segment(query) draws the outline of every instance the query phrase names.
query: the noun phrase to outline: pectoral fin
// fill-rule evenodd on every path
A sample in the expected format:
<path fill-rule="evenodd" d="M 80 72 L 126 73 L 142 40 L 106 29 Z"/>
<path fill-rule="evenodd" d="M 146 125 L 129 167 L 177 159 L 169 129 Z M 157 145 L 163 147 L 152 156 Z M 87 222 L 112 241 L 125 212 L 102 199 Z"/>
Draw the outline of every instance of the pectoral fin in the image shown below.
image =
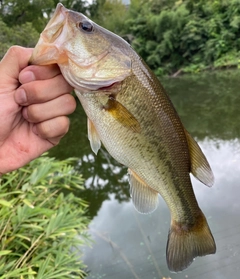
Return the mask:
<path fill-rule="evenodd" d="M 110 113 L 112 117 L 113 117 L 120 123 L 125 127 L 131 130 L 136 133 L 138 133 L 142 130 L 141 129 L 139 122 L 137 120 L 124 106 L 113 97 L 109 97 L 108 101 L 105 106 L 104 104 L 104 109 Z"/>
<path fill-rule="evenodd" d="M 205 156 L 197 143 L 185 129 L 185 132 L 188 144 L 190 154 L 191 164 L 191 173 L 200 181 L 206 185 L 210 187 L 213 185 L 214 181 L 214 176 L 212 172 L 211 168 Z"/>
<path fill-rule="evenodd" d="M 95 128 L 95 127 L 90 119 L 88 117 L 88 138 L 90 142 L 91 147 L 93 152 L 97 155 L 97 153 L 101 146 L 101 142 L 98 134 Z"/>
<path fill-rule="evenodd" d="M 130 186 L 130 192 L 134 206 L 140 213 L 145 213 L 145 214 L 153 212 L 157 207 L 158 205 L 158 192 L 157 192 L 151 188 L 135 173 L 130 169 L 128 169 Z"/>

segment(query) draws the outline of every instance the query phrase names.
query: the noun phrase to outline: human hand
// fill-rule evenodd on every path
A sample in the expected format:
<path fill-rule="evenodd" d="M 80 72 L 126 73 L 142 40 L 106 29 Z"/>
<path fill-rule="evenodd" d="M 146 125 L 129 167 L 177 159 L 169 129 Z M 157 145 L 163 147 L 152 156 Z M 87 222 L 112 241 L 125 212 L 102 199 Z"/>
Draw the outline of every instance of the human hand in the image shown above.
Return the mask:
<path fill-rule="evenodd" d="M 69 94 L 72 88 L 63 78 L 57 65 L 45 66 L 36 66 L 34 65 L 28 66 L 28 62 L 32 53 L 32 49 L 15 46 L 10 48 L 0 63 L 0 174 L 14 170 L 23 166 L 40 155 L 59 143 L 60 139 L 67 133 L 69 126 L 69 119 L 65 116 L 75 111 L 76 103 L 74 97 Z"/>

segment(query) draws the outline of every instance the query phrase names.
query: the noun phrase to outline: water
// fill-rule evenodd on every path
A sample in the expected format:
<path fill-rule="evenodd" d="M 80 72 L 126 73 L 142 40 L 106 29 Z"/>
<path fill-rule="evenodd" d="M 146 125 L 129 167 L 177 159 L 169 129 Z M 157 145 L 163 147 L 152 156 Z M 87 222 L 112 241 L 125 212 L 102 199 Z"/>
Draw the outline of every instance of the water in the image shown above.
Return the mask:
<path fill-rule="evenodd" d="M 129 197 L 129 187 L 126 175 L 126 169 L 113 160 L 105 150 L 101 149 L 97 157 L 91 151 L 87 137 L 86 122 L 86 117 L 80 105 L 71 118 L 71 129 L 67 136 L 62 140 L 61 144 L 50 152 L 51 155 L 61 159 L 72 156 L 79 158 L 77 167 L 86 179 L 85 190 L 78 194 L 89 202 L 89 213 L 92 219 L 90 226 L 90 232 L 95 242 L 91 248 L 84 248 L 84 260 L 90 271 L 88 278 L 121 279 L 148 279 L 171 278 L 176 279 L 190 278 L 197 279 L 208 278 L 215 279 L 238 278 L 240 271 L 240 220 L 239 216 L 240 208 L 240 113 L 239 109 L 240 101 L 239 83 L 240 75 L 239 71 L 227 71 L 216 73 L 207 73 L 193 77 L 184 77 L 173 79 L 164 79 L 163 83 L 169 94 L 185 126 L 198 142 L 211 164 L 215 177 L 215 183 L 212 188 L 208 188 L 192 177 L 192 182 L 197 199 L 209 223 L 217 245 L 217 253 L 213 255 L 197 258 L 191 266 L 183 272 L 178 274 L 170 273 L 166 267 L 165 252 L 170 219 L 169 211 L 161 197 L 158 209 L 154 213 L 147 215 L 141 215 L 135 211 Z"/>

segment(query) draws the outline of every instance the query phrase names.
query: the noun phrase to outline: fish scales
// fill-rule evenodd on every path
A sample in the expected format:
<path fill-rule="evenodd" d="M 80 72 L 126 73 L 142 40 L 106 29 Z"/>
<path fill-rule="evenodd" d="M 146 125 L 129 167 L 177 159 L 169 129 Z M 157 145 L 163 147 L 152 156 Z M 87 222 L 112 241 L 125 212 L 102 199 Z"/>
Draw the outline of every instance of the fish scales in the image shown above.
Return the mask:
<path fill-rule="evenodd" d="M 141 124 L 141 134 L 137 134 L 126 128 L 122 128 L 120 123 L 110 117 L 108 113 L 102 109 L 102 103 L 91 96 L 87 101 L 85 96 L 81 96 L 80 99 L 89 118 L 96 124 L 96 128 L 104 145 L 111 155 L 118 161 L 131 169 L 138 170 L 138 175 L 149 185 L 154 189 L 160 192 L 168 203 L 177 204 L 176 196 L 169 195 L 170 188 L 167 180 L 168 178 L 163 172 L 173 172 L 173 177 L 168 180 L 179 182 L 180 173 L 179 176 L 173 169 L 172 158 L 168 159 L 166 156 L 170 154 L 166 147 L 166 142 L 158 140 L 161 129 L 156 129 L 160 126 L 155 115 L 153 113 L 151 104 L 151 100 L 146 100 L 139 101 L 131 112 Z M 120 92 L 117 98 L 118 101 L 124 105 L 128 110 L 132 105 L 132 96 L 134 96 L 131 86 L 126 88 L 125 92 Z M 145 90 L 140 90 L 137 92 L 137 97 L 141 100 L 141 96 L 145 97 Z M 170 142 L 166 138 L 165 141 L 169 144 L 169 148 L 171 151 L 171 143 L 174 143 L 173 139 L 169 134 Z M 150 124 L 146 117 L 146 113 L 151 115 Z M 149 129 L 155 134 L 153 136 L 149 136 Z M 189 173 L 189 164 L 186 167 L 186 172 Z M 179 146 L 177 152 L 181 152 L 181 147 Z M 109 125 L 105 125 L 105 123 L 109 123 L 110 119 L 112 121 Z M 148 150 L 152 150 L 152 154 L 149 154 Z M 160 166 L 159 162 L 159 158 L 162 158 Z M 135 80 L 131 77 L 134 84 L 136 84 Z M 183 163 L 180 157 L 179 163 Z M 171 197 L 175 201 L 169 201 Z M 175 214 L 179 214 L 178 209 Z M 127 98 L 130 93 L 131 97 Z M 141 156 L 138 156 L 139 151 Z M 184 178 L 189 176 L 184 175 Z"/>
<path fill-rule="evenodd" d="M 123 39 L 96 24 L 82 14 L 66 9 L 62 4 L 58 4 L 55 13 L 42 33 L 31 58 L 31 63 L 42 65 L 57 63 L 64 77 L 73 87 L 88 117 L 88 135 L 92 149 L 96 154 L 102 143 L 111 155 L 119 162 L 128 167 L 131 196 L 136 209 L 142 213 L 149 213 L 155 210 L 158 204 L 158 194 L 160 194 L 166 202 L 171 212 L 171 224 L 166 251 L 168 266 L 170 270 L 177 272 L 187 268 L 195 257 L 215 253 L 216 249 L 215 243 L 205 217 L 200 209 L 194 194 L 189 174 L 191 172 L 195 177 L 208 186 L 213 185 L 213 175 L 210 167 L 200 148 L 183 126 L 170 100 L 160 82 L 145 63 Z"/>
<path fill-rule="evenodd" d="M 186 174 L 190 172 L 189 156 L 185 135 L 182 131 L 182 126 L 176 117 L 175 111 L 169 102 L 169 99 L 164 95 L 166 100 L 158 98 L 164 89 L 157 83 L 152 81 L 156 78 L 154 76 L 148 79 L 144 79 L 144 73 L 139 64 L 134 65 L 133 61 L 132 69 L 137 80 L 131 77 L 132 82 L 139 90 L 134 90 L 130 87 L 121 95 L 122 99 L 120 100 L 127 108 L 132 106 L 131 98 L 139 100 L 134 107 L 135 107 L 135 111 L 131 110 L 142 125 L 142 131 L 145 137 L 152 145 L 144 153 L 147 155 L 145 160 L 151 162 L 150 169 L 154 169 L 152 164 L 153 158 L 149 158 L 149 149 L 154 153 L 156 165 L 154 170 L 155 174 L 150 174 L 150 179 L 153 178 L 154 182 L 150 181 L 148 185 L 160 192 L 161 194 L 169 204 L 175 204 L 176 209 L 175 214 L 183 213 L 177 209 L 176 195 L 169 195 L 170 187 L 168 187 L 172 184 L 161 182 L 162 178 L 166 176 L 166 173 L 172 173 L 171 182 L 172 180 L 178 189 L 180 185 L 184 185 L 186 191 L 186 185 L 190 185 L 188 193 L 193 196 L 191 184 Z M 143 175 L 150 172 L 149 168 L 142 170 Z M 144 151 L 145 142 L 143 142 L 140 148 Z M 133 166 L 132 169 L 141 169 L 141 166 Z M 161 158 L 163 165 L 159 166 L 159 158 Z M 177 169 L 181 169 L 181 173 L 179 175 Z M 165 132 L 166 122 L 168 122 L 167 129 Z M 163 110 L 158 110 L 160 105 Z M 147 88 L 149 94 L 147 94 L 145 88 Z M 155 108 L 155 114 L 153 114 L 153 108 Z M 136 163 L 142 162 L 137 159 Z M 197 204 L 192 203 L 195 206 L 198 208 Z M 149 179 L 145 176 L 145 181 Z M 152 117 L 146 117 L 146 114 L 150 116 Z M 161 187 L 158 186 L 160 181 Z M 169 200 L 173 197 L 173 201 Z M 170 158 L 167 158 L 167 153 Z M 129 94 L 131 97 L 127 98 Z M 128 99 L 130 102 L 126 103 Z M 172 129 L 169 128 L 171 124 Z M 137 58 L 134 58 L 139 62 Z"/>

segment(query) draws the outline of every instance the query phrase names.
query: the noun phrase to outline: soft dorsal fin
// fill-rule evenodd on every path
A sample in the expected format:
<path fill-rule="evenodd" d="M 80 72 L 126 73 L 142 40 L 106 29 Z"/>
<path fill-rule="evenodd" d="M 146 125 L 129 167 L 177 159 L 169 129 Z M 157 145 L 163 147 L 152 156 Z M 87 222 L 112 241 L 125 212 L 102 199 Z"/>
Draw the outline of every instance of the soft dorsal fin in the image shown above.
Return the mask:
<path fill-rule="evenodd" d="M 88 138 L 90 142 L 90 146 L 91 146 L 93 152 L 97 155 L 99 148 L 100 150 L 101 144 L 100 138 L 96 130 L 94 125 L 90 119 L 88 117 Z"/>
<path fill-rule="evenodd" d="M 145 214 L 153 212 L 157 207 L 158 205 L 158 192 L 149 187 L 139 176 L 130 169 L 128 169 L 130 188 L 130 194 L 132 198 L 133 203 L 137 211 Z"/>
<path fill-rule="evenodd" d="M 212 172 L 211 168 L 205 156 L 197 143 L 185 129 L 185 132 L 188 144 L 190 156 L 191 164 L 191 173 L 200 181 L 206 185 L 210 187 L 213 185 L 214 181 L 214 176 Z"/>
<path fill-rule="evenodd" d="M 104 105 L 104 109 L 110 113 L 112 117 L 113 117 L 120 123 L 125 127 L 131 130 L 136 133 L 140 133 L 141 129 L 140 125 L 136 118 L 119 102 L 118 102 L 114 97 L 110 96 L 107 103 Z"/>

